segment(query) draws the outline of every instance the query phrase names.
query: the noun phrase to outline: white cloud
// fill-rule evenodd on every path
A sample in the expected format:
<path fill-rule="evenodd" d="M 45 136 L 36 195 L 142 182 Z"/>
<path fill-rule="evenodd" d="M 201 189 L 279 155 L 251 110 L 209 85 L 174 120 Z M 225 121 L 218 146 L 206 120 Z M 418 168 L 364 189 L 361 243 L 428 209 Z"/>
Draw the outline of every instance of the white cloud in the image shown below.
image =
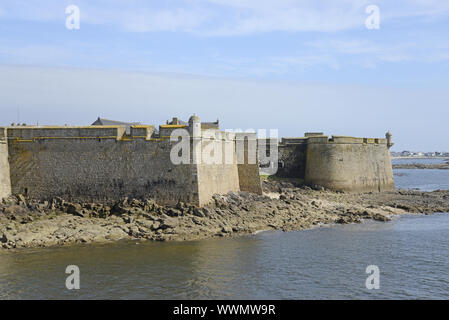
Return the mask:
<path fill-rule="evenodd" d="M 360 60 L 352 60 L 353 63 L 358 63 L 368 68 L 374 68 L 378 62 L 388 62 L 392 63 L 399 62 L 436 62 L 448 60 L 449 50 L 440 44 L 429 41 L 425 42 L 420 42 L 420 44 L 408 42 L 401 43 L 375 42 L 363 39 L 346 39 L 342 40 L 333 39 L 329 40 L 320 40 L 307 43 L 306 45 L 320 52 L 324 52 L 338 59 L 339 56 L 344 56 L 347 60 L 351 61 L 347 56 L 360 57 Z"/>
<path fill-rule="evenodd" d="M 80 7 L 82 20 L 86 23 L 114 26 L 132 32 L 175 31 L 192 33 L 211 36 L 223 36 L 244 35 L 278 31 L 299 32 L 309 31 L 332 32 L 359 28 L 363 28 L 366 17 L 365 8 L 373 2 L 372 0 L 213 0 L 177 0 L 168 2 L 133 0 L 128 1 L 120 0 L 103 1 L 79 0 L 27 0 L 1 0 L 0 9 L 7 18 L 40 21 L 64 21 L 64 7 L 73 3 Z M 380 6 L 382 22 L 408 17 L 420 16 L 435 19 L 449 14 L 449 0 L 379 0 L 375 3 Z"/>
<path fill-rule="evenodd" d="M 219 4 L 225 7 L 230 7 L 234 9 L 233 14 L 229 15 L 227 20 L 217 28 L 209 31 L 207 34 L 214 35 L 234 35 L 251 34 L 263 32 L 284 31 L 294 32 L 309 31 L 332 32 L 344 30 L 362 26 L 365 18 L 364 11 L 364 7 L 370 2 L 366 0 L 338 1 L 323 0 L 319 1 L 288 0 L 272 1 L 255 1 L 251 0 L 241 1 L 208 0 L 211 2 Z"/>
<path fill-rule="evenodd" d="M 29 64 L 44 64 L 50 63 L 62 65 L 64 61 L 68 61 L 74 57 L 74 53 L 59 46 L 49 45 L 36 45 L 14 46 L 8 46 L 0 45 L 0 57 L 7 61 L 11 61 L 21 63 L 25 61 Z"/>
<path fill-rule="evenodd" d="M 207 35 L 220 35 L 224 36 L 243 35 L 277 31 L 300 32 L 314 31 L 321 32 L 332 32 L 363 28 L 366 17 L 365 9 L 369 5 L 373 4 L 373 0 L 279 0 L 275 1 L 267 0 L 203 0 L 207 2 L 212 3 L 230 11 L 217 27 L 206 31 Z M 449 2 L 445 0 L 394 0 L 379 0 L 374 3 L 380 7 L 382 23 L 402 18 L 423 16 L 421 17 L 436 18 L 449 15 Z"/>
<path fill-rule="evenodd" d="M 358 67 L 372 69 L 383 63 L 437 63 L 449 61 L 449 48 L 431 42 L 419 45 L 415 43 L 389 44 L 354 38 L 352 39 L 325 39 L 305 43 L 303 49 L 294 53 L 283 50 L 272 54 L 254 54 L 248 57 L 240 56 L 231 56 L 220 53 L 196 56 L 188 55 L 173 59 L 165 59 L 150 51 L 141 49 L 123 50 L 122 46 L 113 47 L 100 43 L 69 42 L 65 45 L 43 44 L 7 44 L 0 42 L 0 61 L 11 65 L 64 66 L 137 70 L 148 72 L 167 72 L 214 76 L 227 76 L 267 78 L 280 76 L 285 77 L 301 77 L 317 70 L 326 70 L 343 71 Z"/>
<path fill-rule="evenodd" d="M 163 31 L 170 31 L 174 32 L 177 31 L 190 32 L 200 27 L 208 18 L 208 13 L 202 9 L 197 11 L 181 9 L 154 11 L 146 9 L 137 13 L 133 12 L 134 13 L 127 12 L 121 17 L 122 25 L 127 31 L 138 32 Z"/>
<path fill-rule="evenodd" d="M 335 57 L 327 54 L 317 54 L 315 55 L 306 55 L 283 57 L 279 57 L 270 59 L 270 65 L 279 70 L 279 69 L 286 72 L 285 68 L 286 69 L 296 68 L 303 69 L 310 67 L 321 66 L 325 66 L 336 70 L 340 69 L 340 65 Z"/>
<path fill-rule="evenodd" d="M 140 52 L 138 46 L 129 49 L 123 46 L 111 48 L 102 41 L 95 43 L 73 43 L 73 38 L 60 39 L 56 42 L 37 39 L 8 39 L 6 34 L 0 41 L 0 57 L 3 63 L 24 65 L 93 66 L 98 62 L 99 67 L 118 66 L 127 69 L 166 71 L 213 75 L 250 76 L 290 75 L 315 67 L 323 67 L 335 70 L 344 69 L 346 65 L 357 65 L 366 68 L 374 68 L 380 63 L 423 62 L 435 63 L 449 60 L 448 43 L 443 41 L 439 31 L 427 40 L 428 30 L 420 33 L 417 25 L 412 29 L 392 32 L 395 36 L 375 40 L 377 30 L 367 34 L 366 38 L 350 37 L 346 34 L 332 31 L 364 28 L 365 8 L 373 0 L 175 0 L 168 2 L 136 0 L 111 0 L 107 1 L 77 0 L 1 0 L 0 9 L 8 19 L 28 20 L 57 23 L 63 28 L 66 15 L 64 10 L 67 4 L 75 3 L 81 10 L 81 29 L 86 24 L 99 25 L 131 32 L 153 32 L 160 31 L 183 32 L 206 36 L 233 36 L 266 33 L 276 31 L 321 31 L 313 38 L 320 39 L 301 44 L 301 38 L 291 38 L 298 44 L 263 51 L 249 50 L 243 54 L 234 52 L 240 50 L 236 43 L 230 43 L 230 55 L 223 49 L 217 57 L 206 53 L 197 56 L 174 54 L 169 62 L 156 53 L 160 48 L 151 48 L 156 54 L 150 58 L 150 52 Z M 387 1 L 377 0 L 381 10 L 382 23 L 403 17 L 422 16 L 437 18 L 449 12 L 449 0 L 403 0 Z M 207 52 L 210 43 L 201 42 Z"/>
<path fill-rule="evenodd" d="M 357 54 L 378 53 L 381 49 L 378 44 L 373 43 L 372 41 L 356 39 L 340 40 L 333 39 L 329 40 L 322 40 L 305 43 L 310 47 L 311 47 L 329 52 L 330 51 L 339 53 L 352 54 Z"/>

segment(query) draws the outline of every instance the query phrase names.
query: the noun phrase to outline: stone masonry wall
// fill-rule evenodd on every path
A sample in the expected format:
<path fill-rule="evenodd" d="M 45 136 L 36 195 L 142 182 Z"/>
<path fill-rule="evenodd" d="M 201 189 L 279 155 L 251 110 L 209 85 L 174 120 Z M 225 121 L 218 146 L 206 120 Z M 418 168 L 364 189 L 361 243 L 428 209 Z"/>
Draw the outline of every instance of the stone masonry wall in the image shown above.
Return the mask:
<path fill-rule="evenodd" d="M 277 174 L 278 176 L 283 177 L 305 179 L 306 161 L 307 139 L 298 139 L 293 142 L 291 138 L 288 142 L 284 138 L 279 146 L 279 162 Z"/>
<path fill-rule="evenodd" d="M 198 164 L 198 178 L 200 205 L 208 204 L 214 194 L 225 194 L 231 191 L 235 192 L 239 192 L 239 177 L 236 163 L 235 144 L 234 136 L 229 136 L 223 132 L 203 131 L 203 138 L 201 141 L 201 164 Z M 215 136 L 211 141 L 210 135 Z M 225 160 L 228 155 L 228 161 Z M 214 163 L 209 161 L 213 159 Z M 217 154 L 214 153 L 217 149 Z"/>
<path fill-rule="evenodd" d="M 154 126 L 133 126 L 130 135 L 125 135 L 125 127 L 114 126 L 60 127 L 34 126 L 32 127 L 14 127 L 6 129 L 8 144 L 4 144 L 5 156 L 1 169 L 3 174 L 9 159 L 10 175 L 2 175 L 2 193 L 9 194 L 5 177 L 10 177 L 12 194 L 25 194 L 32 198 L 49 199 L 56 196 L 75 201 L 112 201 L 126 197 L 143 198 L 148 197 L 156 199 L 159 203 L 166 204 L 180 201 L 203 205 L 211 201 L 213 194 L 224 194 L 230 191 L 247 191 L 261 194 L 261 188 L 257 162 L 248 163 L 248 145 L 245 150 L 245 164 L 237 165 L 236 146 L 236 135 L 215 130 L 202 130 L 196 138 L 200 143 L 200 158 L 215 148 L 207 148 L 214 145 L 222 147 L 221 154 L 225 155 L 227 150 L 232 150 L 230 162 L 223 159 L 213 163 L 202 162 L 198 164 L 193 161 L 193 140 L 191 140 L 191 164 L 173 164 L 170 158 L 170 153 L 175 142 L 166 137 L 153 137 Z"/>
<path fill-rule="evenodd" d="M 8 147 L 6 139 L 6 130 L 0 127 L 0 200 L 10 195 L 11 194 L 10 175 L 10 169 L 8 159 Z"/>
<path fill-rule="evenodd" d="M 394 190 L 394 181 L 390 154 L 386 139 L 357 138 L 349 137 L 340 137 L 334 136 L 330 141 L 326 135 L 319 137 L 309 137 L 307 147 L 305 182 L 309 184 L 319 185 L 334 190 L 353 192 L 377 192 Z"/>
<path fill-rule="evenodd" d="M 43 133 L 35 129 L 34 136 L 28 128 L 29 136 L 25 139 L 17 139 L 18 133 L 8 129 L 9 141 L 9 147 L 12 193 L 17 194 L 25 194 L 34 198 L 51 198 L 57 196 L 79 201 L 101 200 L 105 201 L 119 199 L 125 197 L 152 197 L 162 203 L 175 203 L 179 201 L 194 203 L 199 203 L 197 172 L 195 166 L 189 164 L 173 165 L 170 159 L 171 142 L 167 140 L 150 141 L 145 139 L 125 140 L 118 140 L 111 137 L 118 132 L 104 132 L 100 128 L 96 138 L 91 131 L 92 138 L 71 136 L 63 138 L 53 138 L 32 139 Z"/>
<path fill-rule="evenodd" d="M 259 172 L 258 149 L 258 143 L 256 134 L 246 133 L 236 133 L 236 144 L 237 152 L 243 152 L 237 166 L 238 170 L 239 186 L 241 191 L 244 191 L 256 194 L 262 194 L 262 190 Z"/>

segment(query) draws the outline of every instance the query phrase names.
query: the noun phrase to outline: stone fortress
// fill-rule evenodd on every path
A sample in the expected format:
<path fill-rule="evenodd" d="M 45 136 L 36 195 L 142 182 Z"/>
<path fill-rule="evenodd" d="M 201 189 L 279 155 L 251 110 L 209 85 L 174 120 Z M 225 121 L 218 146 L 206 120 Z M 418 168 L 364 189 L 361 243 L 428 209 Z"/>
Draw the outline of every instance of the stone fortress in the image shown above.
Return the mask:
<path fill-rule="evenodd" d="M 48 199 L 59 197 L 72 201 L 115 201 L 125 197 L 140 198 L 153 198 L 161 204 L 175 204 L 180 201 L 202 206 L 210 202 L 214 194 L 225 194 L 229 192 L 245 191 L 258 194 L 262 193 L 258 164 L 278 167 L 277 176 L 303 179 L 305 184 L 322 186 L 330 189 L 354 192 L 378 192 L 395 189 L 389 150 L 392 144 L 390 135 L 385 139 L 358 138 L 337 136 L 330 138 L 320 133 L 308 134 L 303 138 L 284 138 L 280 141 L 258 140 L 255 133 L 240 133 L 220 131 L 218 121 L 202 123 L 195 114 L 185 123 L 176 118 L 156 130 L 153 125 L 129 124 L 105 121 L 99 118 L 92 126 L 12 126 L 0 128 L 0 198 L 21 194 L 31 198 Z M 176 129 L 188 131 L 190 150 L 188 163 L 174 164 L 171 160 L 172 149 L 179 142 L 169 138 Z M 202 158 L 214 148 L 223 151 L 213 155 L 222 157 L 231 154 L 230 160 L 213 162 L 195 161 Z M 267 154 L 279 152 L 279 161 L 273 164 Z"/>

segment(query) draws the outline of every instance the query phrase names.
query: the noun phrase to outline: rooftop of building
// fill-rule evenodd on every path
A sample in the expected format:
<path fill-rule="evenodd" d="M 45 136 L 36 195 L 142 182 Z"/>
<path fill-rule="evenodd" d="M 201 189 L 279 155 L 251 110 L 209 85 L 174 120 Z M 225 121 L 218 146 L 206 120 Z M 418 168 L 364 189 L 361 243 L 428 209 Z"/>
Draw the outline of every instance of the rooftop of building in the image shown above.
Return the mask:
<path fill-rule="evenodd" d="M 142 124 L 139 122 L 126 122 L 114 120 L 107 119 L 99 117 L 98 117 L 96 121 L 92 123 L 92 125 L 107 126 L 125 126 L 126 128 L 126 132 L 129 134 L 131 126 L 138 125 Z"/>
<path fill-rule="evenodd" d="M 201 125 L 202 129 L 215 129 L 219 130 L 219 121 L 218 119 L 214 122 L 201 122 Z M 180 118 L 175 117 L 171 119 L 173 120 L 171 121 L 167 120 L 165 125 L 187 126 L 188 126 L 188 122 L 178 119 Z"/>

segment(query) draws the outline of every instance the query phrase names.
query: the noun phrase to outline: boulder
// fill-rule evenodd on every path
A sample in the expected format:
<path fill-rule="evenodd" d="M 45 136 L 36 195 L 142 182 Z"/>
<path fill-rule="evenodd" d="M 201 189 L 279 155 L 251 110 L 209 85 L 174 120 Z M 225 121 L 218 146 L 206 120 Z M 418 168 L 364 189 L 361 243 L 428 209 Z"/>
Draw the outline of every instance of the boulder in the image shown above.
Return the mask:
<path fill-rule="evenodd" d="M 167 215 L 171 216 L 172 217 L 177 217 L 182 215 L 182 214 L 181 210 L 173 208 L 171 208 L 167 210 Z"/>
<path fill-rule="evenodd" d="M 194 208 L 193 211 L 193 215 L 197 216 L 198 217 L 203 217 L 205 216 L 203 212 L 204 211 L 198 208 Z"/>
<path fill-rule="evenodd" d="M 128 213 L 129 209 L 121 204 L 117 203 L 111 209 L 111 214 L 117 215 L 121 215 L 127 213 Z"/>
<path fill-rule="evenodd" d="M 233 231 L 231 227 L 227 226 L 223 226 L 222 228 L 222 232 L 225 233 L 232 233 L 232 231 Z"/>
<path fill-rule="evenodd" d="M 8 207 L 7 206 L 4 210 L 4 213 L 9 219 L 14 220 L 19 220 L 19 218 L 29 214 L 29 210 L 19 205 L 12 205 Z"/>
<path fill-rule="evenodd" d="M 84 213 L 81 205 L 76 203 L 68 203 L 67 206 L 66 211 L 69 215 L 70 214 L 77 216 L 84 217 Z"/>
<path fill-rule="evenodd" d="M 18 200 L 20 205 L 26 206 L 27 204 L 25 197 L 21 194 L 17 195 Z"/>
<path fill-rule="evenodd" d="M 152 225 L 151 229 L 154 231 L 159 229 L 161 225 L 159 221 L 154 221 Z"/>
<path fill-rule="evenodd" d="M 7 232 L 2 232 L 4 233 L 0 233 L 0 243 L 16 242 L 14 241 L 16 240 L 15 237 L 13 235 Z"/>
<path fill-rule="evenodd" d="M 179 221 L 178 218 L 176 218 L 165 216 L 167 217 L 162 218 L 161 224 L 160 227 L 161 229 L 174 228 L 178 226 L 179 225 Z"/>

